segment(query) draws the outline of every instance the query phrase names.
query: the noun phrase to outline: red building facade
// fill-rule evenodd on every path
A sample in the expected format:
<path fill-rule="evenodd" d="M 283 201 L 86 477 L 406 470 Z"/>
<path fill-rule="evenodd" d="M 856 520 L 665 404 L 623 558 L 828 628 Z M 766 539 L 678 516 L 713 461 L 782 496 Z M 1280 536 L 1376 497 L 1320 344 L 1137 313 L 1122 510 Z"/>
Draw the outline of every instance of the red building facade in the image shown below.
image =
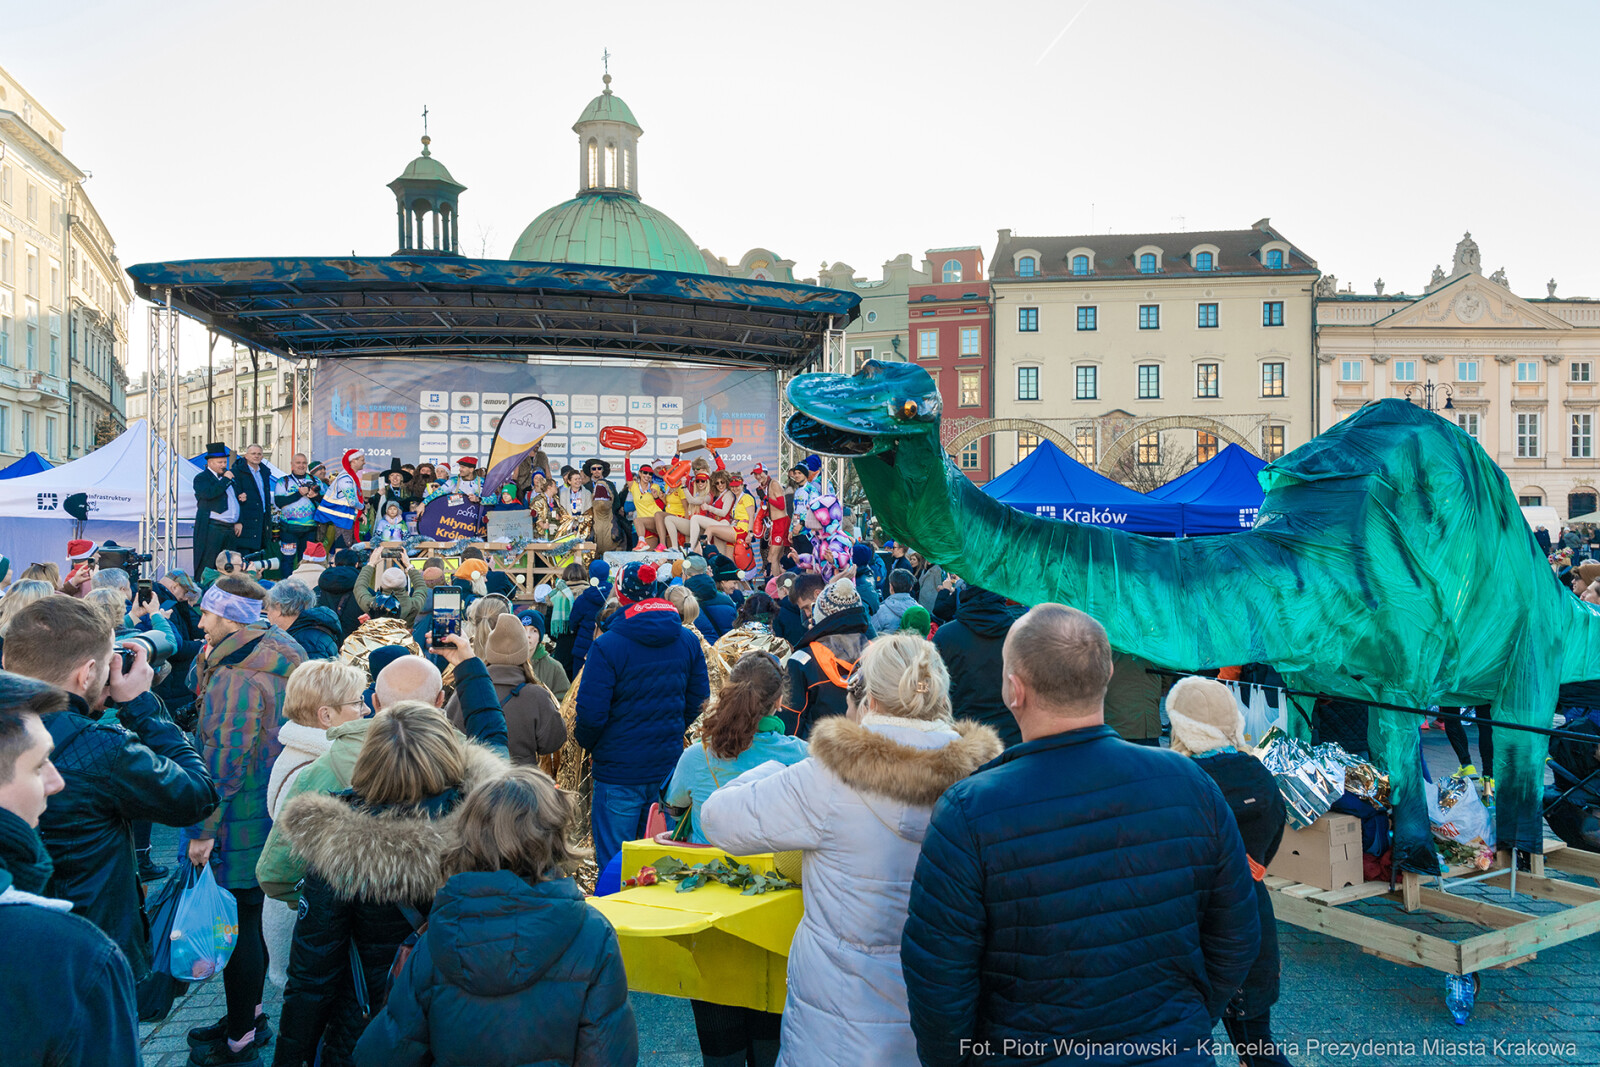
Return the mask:
<path fill-rule="evenodd" d="M 943 405 L 942 429 L 947 442 L 968 427 L 993 416 L 992 311 L 982 250 L 976 246 L 927 250 L 926 268 L 933 282 L 908 287 L 908 328 L 910 343 L 907 359 L 924 367 L 936 379 Z M 984 437 L 954 457 L 959 467 L 976 483 L 983 484 L 992 476 L 992 437 Z"/>

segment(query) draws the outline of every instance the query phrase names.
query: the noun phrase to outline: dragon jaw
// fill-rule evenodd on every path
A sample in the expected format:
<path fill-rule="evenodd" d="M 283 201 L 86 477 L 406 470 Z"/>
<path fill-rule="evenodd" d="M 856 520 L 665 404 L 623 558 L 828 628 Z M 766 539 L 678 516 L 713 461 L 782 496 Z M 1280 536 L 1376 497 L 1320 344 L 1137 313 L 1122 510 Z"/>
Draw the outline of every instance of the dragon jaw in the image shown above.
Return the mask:
<path fill-rule="evenodd" d="M 815 453 L 852 459 L 896 450 L 907 437 L 929 437 L 937 445 L 941 404 L 935 380 L 922 368 L 913 364 L 869 360 L 853 375 L 818 373 L 801 375 L 789 383 L 787 394 L 795 410 L 784 430 L 791 441 Z"/>

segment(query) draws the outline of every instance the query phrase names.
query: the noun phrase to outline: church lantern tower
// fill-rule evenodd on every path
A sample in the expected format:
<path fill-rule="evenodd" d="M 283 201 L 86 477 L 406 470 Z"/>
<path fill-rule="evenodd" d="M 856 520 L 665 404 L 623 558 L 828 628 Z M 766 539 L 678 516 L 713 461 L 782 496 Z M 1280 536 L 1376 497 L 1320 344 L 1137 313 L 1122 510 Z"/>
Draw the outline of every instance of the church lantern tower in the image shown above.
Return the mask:
<path fill-rule="evenodd" d="M 395 255 L 461 256 L 458 223 L 458 196 L 466 187 L 456 182 L 442 163 L 433 157 L 430 149 L 431 139 L 425 132 L 421 139 L 422 151 L 389 186 L 396 196 L 399 246 Z"/>

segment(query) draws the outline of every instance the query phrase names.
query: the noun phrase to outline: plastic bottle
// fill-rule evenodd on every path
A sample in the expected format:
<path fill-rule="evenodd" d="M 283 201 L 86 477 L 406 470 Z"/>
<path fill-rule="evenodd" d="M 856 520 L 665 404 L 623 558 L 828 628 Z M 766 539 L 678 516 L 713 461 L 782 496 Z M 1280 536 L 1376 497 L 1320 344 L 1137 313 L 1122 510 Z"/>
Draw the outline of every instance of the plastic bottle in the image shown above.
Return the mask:
<path fill-rule="evenodd" d="M 1447 973 L 1445 977 L 1446 1004 L 1456 1025 L 1466 1025 L 1474 1005 L 1477 982 L 1476 974 L 1459 975 Z"/>

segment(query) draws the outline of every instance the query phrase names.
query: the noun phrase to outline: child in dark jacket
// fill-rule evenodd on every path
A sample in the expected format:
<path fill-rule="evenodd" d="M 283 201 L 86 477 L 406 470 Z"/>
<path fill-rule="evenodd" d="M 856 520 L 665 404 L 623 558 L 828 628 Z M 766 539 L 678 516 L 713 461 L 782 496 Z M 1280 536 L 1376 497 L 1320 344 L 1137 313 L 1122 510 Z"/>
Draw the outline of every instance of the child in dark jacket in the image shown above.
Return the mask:
<path fill-rule="evenodd" d="M 1233 812 L 1254 874 L 1261 933 L 1260 953 L 1238 992 L 1224 1011 L 1223 1023 L 1244 1067 L 1286 1067 L 1289 1063 L 1270 1033 L 1270 1009 L 1279 997 L 1279 958 L 1273 909 L 1264 881 L 1265 870 L 1280 846 L 1286 822 L 1286 807 L 1272 775 L 1242 740 L 1243 715 L 1227 687 L 1211 679 L 1189 677 L 1181 679 L 1168 694 L 1167 708 L 1172 728 L 1172 752 L 1190 756 L 1215 780 Z"/>
<path fill-rule="evenodd" d="M 578 671 L 582 668 L 594 639 L 599 614 L 610 594 L 611 589 L 609 564 L 602 560 L 596 560 L 589 565 L 590 585 L 572 604 L 569 623 L 574 633 L 571 656 L 572 664 L 568 676 L 575 678 Z"/>
<path fill-rule="evenodd" d="M 386 1004 L 365 1031 L 355 1051 L 357 1067 L 405 1067 L 437 1063 L 569 1063 L 586 1067 L 624 1067 L 638 1063 L 637 1034 L 616 934 L 606 919 L 588 905 L 569 873 L 584 858 L 567 844 L 576 810 L 571 798 L 535 767 L 518 768 L 472 791 L 458 811 L 458 840 L 445 854 L 442 868 L 449 877 L 433 903 L 426 929 L 395 981 Z"/>

